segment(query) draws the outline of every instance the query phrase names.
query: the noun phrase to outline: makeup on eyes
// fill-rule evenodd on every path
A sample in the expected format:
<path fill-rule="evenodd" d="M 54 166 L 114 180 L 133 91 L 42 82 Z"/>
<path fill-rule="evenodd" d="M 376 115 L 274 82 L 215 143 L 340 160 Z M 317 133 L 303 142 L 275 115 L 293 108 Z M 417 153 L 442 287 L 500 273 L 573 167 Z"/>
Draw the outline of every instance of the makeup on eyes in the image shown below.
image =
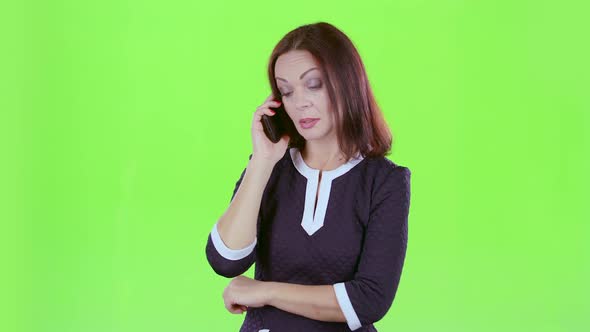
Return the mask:
<path fill-rule="evenodd" d="M 318 89 L 322 87 L 322 80 L 319 78 L 311 78 L 305 83 L 309 83 L 307 85 L 308 88 L 314 89 Z M 286 92 L 282 94 L 285 95 L 287 95 L 291 92 Z"/>
<path fill-rule="evenodd" d="M 316 83 L 315 81 L 314 84 L 309 84 L 307 87 L 313 90 L 318 90 L 322 88 L 322 81 L 318 79 Z M 279 91 L 283 97 L 287 97 L 291 94 L 290 90 L 289 92 L 282 92 L 279 88 Z"/>

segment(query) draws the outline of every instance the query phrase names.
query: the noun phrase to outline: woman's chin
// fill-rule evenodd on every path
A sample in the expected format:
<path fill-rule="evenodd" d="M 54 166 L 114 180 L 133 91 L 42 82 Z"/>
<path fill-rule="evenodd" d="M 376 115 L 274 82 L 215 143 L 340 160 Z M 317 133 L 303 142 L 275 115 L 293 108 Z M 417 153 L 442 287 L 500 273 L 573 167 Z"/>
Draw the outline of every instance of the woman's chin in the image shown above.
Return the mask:
<path fill-rule="evenodd" d="M 302 135 L 305 140 L 308 141 L 313 141 L 321 139 L 324 136 L 322 135 L 316 135 L 308 133 L 306 135 Z"/>

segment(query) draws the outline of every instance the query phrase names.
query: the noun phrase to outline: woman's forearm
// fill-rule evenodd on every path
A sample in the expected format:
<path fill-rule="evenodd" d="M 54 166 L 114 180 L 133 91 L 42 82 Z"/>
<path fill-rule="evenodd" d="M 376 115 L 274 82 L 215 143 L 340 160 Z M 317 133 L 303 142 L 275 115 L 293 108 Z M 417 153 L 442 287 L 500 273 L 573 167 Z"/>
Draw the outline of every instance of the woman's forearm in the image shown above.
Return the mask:
<path fill-rule="evenodd" d="M 268 282 L 269 290 L 269 299 L 267 304 L 288 312 L 316 320 L 332 322 L 347 322 L 338 303 L 334 289 L 332 285 L 305 285 L 277 282 Z"/>
<path fill-rule="evenodd" d="M 217 230 L 222 241 L 228 248 L 236 250 L 244 248 L 253 242 L 256 236 L 256 227 L 263 193 L 274 166 L 265 161 L 258 160 L 253 157 L 248 164 L 242 181 L 236 193 L 227 209 L 219 219 L 217 225 Z"/>

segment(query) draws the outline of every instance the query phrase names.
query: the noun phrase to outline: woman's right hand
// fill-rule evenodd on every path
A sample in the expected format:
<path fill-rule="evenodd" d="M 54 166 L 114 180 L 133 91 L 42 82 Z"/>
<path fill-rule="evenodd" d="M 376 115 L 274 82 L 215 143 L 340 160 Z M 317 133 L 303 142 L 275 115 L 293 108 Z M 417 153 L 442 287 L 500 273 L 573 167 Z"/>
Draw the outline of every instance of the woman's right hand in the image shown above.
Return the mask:
<path fill-rule="evenodd" d="M 251 129 L 253 148 L 253 152 L 252 159 L 259 159 L 275 164 L 283 157 L 291 137 L 285 134 L 277 143 L 273 143 L 265 134 L 261 120 L 263 114 L 270 116 L 274 115 L 274 111 L 270 109 L 270 107 L 277 108 L 281 103 L 273 100 L 273 95 L 271 94 L 265 101 L 264 103 L 259 106 L 254 114 Z"/>

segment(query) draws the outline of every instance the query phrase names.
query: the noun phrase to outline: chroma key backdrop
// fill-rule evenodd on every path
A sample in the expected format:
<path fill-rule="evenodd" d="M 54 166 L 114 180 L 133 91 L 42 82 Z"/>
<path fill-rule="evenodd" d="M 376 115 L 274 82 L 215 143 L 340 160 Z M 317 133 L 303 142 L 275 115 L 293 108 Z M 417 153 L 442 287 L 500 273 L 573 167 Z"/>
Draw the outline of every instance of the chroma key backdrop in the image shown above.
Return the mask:
<path fill-rule="evenodd" d="M 252 152 L 251 126 L 253 114 L 271 92 L 266 69 L 272 49 L 285 34 L 301 25 L 326 21 L 344 31 L 360 52 L 374 96 L 395 139 L 388 159 L 412 170 L 407 252 L 398 289 L 388 313 L 374 325 L 381 332 L 590 332 L 590 23 L 590 3 L 582 0 L 527 0 L 225 1 L 134 0 L 126 1 L 4 1 L 0 6 L 0 180 L 1 330 L 13 332 L 152 332 L 239 331 L 246 314 L 232 314 L 225 308 L 222 293 L 231 280 L 214 273 L 204 252 L 210 230 L 229 207 L 231 194 Z M 243 275 L 254 278 L 254 265 Z"/>

